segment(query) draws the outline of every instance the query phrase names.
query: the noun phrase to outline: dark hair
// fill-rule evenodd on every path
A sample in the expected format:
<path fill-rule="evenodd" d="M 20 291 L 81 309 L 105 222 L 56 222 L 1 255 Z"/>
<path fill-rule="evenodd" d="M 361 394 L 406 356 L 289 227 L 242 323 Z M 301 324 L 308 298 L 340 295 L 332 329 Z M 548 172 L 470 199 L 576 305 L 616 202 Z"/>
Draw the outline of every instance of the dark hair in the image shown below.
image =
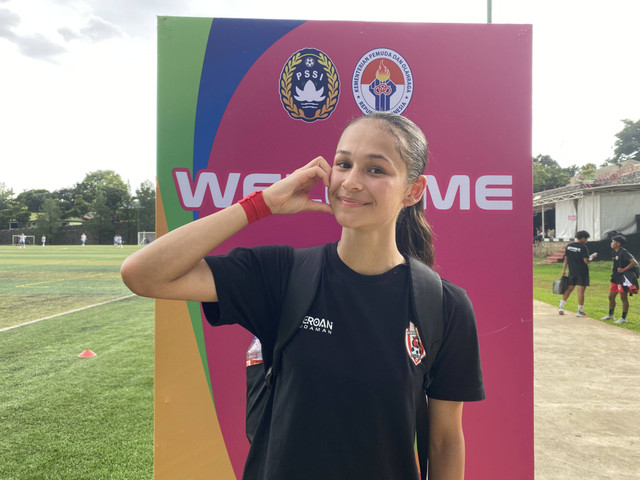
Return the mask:
<path fill-rule="evenodd" d="M 582 230 L 583 231 L 578 231 L 576 234 L 576 239 L 586 238 L 590 238 L 590 234 L 586 231 Z"/>
<path fill-rule="evenodd" d="M 624 245 L 627 241 L 626 237 L 622 235 L 614 235 L 611 240 L 614 241 L 616 241 L 622 245 Z"/>
<path fill-rule="evenodd" d="M 359 117 L 349 123 L 347 127 L 364 120 L 377 121 L 396 138 L 399 153 L 407 168 L 407 180 L 409 184 L 413 183 L 423 174 L 427 163 L 428 151 L 426 137 L 420 128 L 410 120 L 400 115 L 387 112 L 375 112 Z M 414 257 L 431 267 L 434 263 L 435 257 L 432 231 L 424 215 L 422 198 L 412 206 L 402 208 L 396 222 L 396 242 L 399 250 L 403 255 Z"/>

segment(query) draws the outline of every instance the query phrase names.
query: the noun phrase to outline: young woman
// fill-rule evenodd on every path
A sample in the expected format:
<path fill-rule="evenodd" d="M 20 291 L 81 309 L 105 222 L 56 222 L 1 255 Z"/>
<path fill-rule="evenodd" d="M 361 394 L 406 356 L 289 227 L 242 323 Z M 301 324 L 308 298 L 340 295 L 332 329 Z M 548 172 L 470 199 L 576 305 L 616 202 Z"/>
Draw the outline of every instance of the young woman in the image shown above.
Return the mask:
<path fill-rule="evenodd" d="M 268 214 L 291 214 L 307 211 L 332 213 L 343 229 L 339 241 L 324 247 L 325 258 L 320 284 L 308 316 L 330 321 L 331 332 L 301 328 L 284 350 L 279 375 L 274 388 L 272 414 L 265 429 L 259 425 L 245 466 L 244 479 L 415 479 L 418 475 L 414 453 L 415 398 L 423 388 L 430 398 L 429 479 L 461 480 L 464 476 L 463 402 L 484 399 L 474 312 L 463 290 L 443 280 L 444 333 L 438 354 L 430 370 L 412 360 L 405 344 L 405 333 L 415 323 L 410 308 L 410 278 L 407 256 L 414 256 L 431 267 L 434 257 L 430 231 L 421 206 L 426 183 L 423 173 L 427 158 L 427 141 L 418 127 L 402 116 L 378 112 L 353 120 L 340 137 L 332 167 L 320 156 L 268 188 L 221 211 L 174 230 L 128 258 L 122 266 L 122 277 L 130 289 L 141 296 L 201 301 L 208 321 L 214 325 L 238 323 L 260 338 L 274 338 L 293 251 L 291 247 L 268 246 L 236 249 L 223 256 L 209 256 L 209 252 L 247 225 Z M 321 181 L 327 188 L 330 205 L 310 200 L 309 191 Z M 189 249 L 182 248 L 185 236 L 194 239 Z"/>

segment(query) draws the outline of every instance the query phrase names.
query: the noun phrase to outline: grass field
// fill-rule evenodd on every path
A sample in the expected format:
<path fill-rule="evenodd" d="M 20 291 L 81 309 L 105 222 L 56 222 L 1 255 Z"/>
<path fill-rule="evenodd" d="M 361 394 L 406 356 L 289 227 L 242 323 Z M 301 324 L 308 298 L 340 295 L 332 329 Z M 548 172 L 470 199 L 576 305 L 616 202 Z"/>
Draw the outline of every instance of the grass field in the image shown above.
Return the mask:
<path fill-rule="evenodd" d="M 612 262 L 604 260 L 590 263 L 590 286 L 586 288 L 584 309 L 590 317 L 600 319 L 608 313 L 608 296 Z M 534 263 L 533 270 L 533 298 L 557 307 L 562 296 L 551 293 L 552 282 L 560 277 L 562 270 L 562 264 L 550 264 Z M 640 295 L 629 297 L 630 306 L 627 324 L 620 325 L 621 327 L 640 333 Z M 565 315 L 574 315 L 577 310 L 577 290 L 573 291 L 565 306 Z M 615 313 L 616 318 L 621 317 L 621 303 L 618 296 Z"/>
<path fill-rule="evenodd" d="M 153 353 L 154 343 L 153 300 L 130 297 L 119 301 L 47 319 L 40 322 L 0 332 L 0 479 L 151 479 L 153 475 Z M 123 259 L 137 247 L 118 249 L 111 246 L 63 247 L 34 247 L 20 250 L 15 247 L 0 247 L 0 328 L 124 297 L 130 294 L 119 278 L 119 267 Z M 98 354 L 95 358 L 81 359 L 76 356 L 85 349 L 90 349 Z"/>
<path fill-rule="evenodd" d="M 124 258 L 140 247 L 134 246 L 119 248 L 111 246 L 73 246 L 33 246 L 22 249 L 11 246 L 0 246 L 0 293 L 2 297 L 0 304 L 0 329 L 5 327 L 130 295 L 129 291 L 120 280 L 119 267 Z"/>

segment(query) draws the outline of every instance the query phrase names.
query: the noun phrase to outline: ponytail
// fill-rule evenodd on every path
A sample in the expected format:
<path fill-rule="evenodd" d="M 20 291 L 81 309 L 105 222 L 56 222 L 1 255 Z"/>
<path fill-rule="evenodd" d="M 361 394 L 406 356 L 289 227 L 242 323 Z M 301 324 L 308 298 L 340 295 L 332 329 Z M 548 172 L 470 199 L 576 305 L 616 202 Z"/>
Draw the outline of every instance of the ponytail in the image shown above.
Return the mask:
<path fill-rule="evenodd" d="M 413 257 L 419 260 L 428 266 L 433 267 L 435 260 L 435 252 L 433 244 L 433 236 L 431 228 L 426 219 L 422 208 L 423 202 L 420 201 L 413 205 L 402 209 L 396 222 L 396 241 L 399 251 L 405 256 Z"/>

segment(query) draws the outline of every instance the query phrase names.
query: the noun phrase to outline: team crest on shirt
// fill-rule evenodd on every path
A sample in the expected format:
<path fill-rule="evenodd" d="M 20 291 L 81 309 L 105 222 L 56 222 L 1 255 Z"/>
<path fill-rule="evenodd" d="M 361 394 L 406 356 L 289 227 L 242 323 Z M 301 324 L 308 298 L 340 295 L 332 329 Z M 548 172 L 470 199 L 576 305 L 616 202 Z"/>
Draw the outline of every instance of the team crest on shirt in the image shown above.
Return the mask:
<path fill-rule="evenodd" d="M 426 355 L 426 351 L 421 340 L 418 332 L 414 324 L 410 322 L 405 334 L 405 344 L 407 352 L 409 356 L 416 366 L 418 365 Z"/>
<path fill-rule="evenodd" d="M 311 122 L 328 118 L 335 109 L 337 104 L 340 90 L 340 83 L 338 73 L 331 59 L 319 49 L 305 48 L 294 53 L 285 64 L 280 79 L 280 95 L 283 106 L 291 118 Z"/>

